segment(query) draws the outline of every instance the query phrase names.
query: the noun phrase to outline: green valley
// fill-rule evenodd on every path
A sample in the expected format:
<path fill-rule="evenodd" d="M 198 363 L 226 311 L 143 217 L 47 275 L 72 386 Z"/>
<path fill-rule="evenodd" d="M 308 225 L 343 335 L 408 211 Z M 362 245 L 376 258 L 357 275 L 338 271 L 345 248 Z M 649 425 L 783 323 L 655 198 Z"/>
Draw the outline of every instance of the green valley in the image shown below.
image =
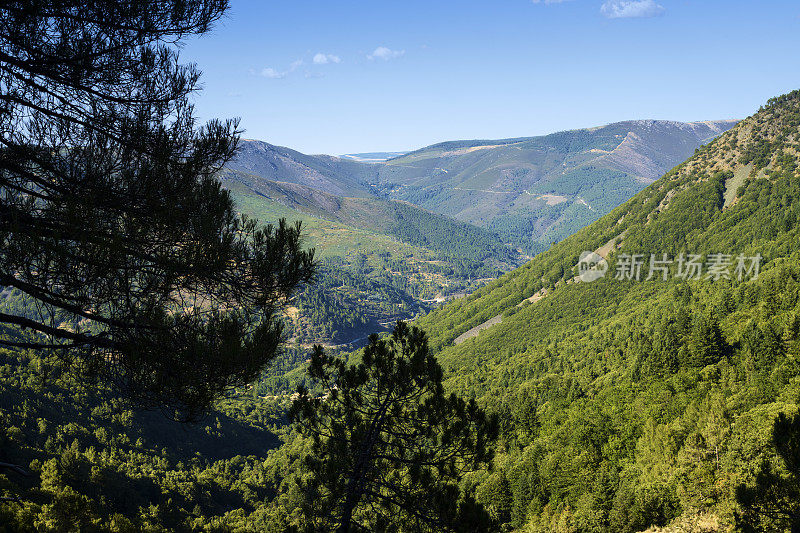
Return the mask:
<path fill-rule="evenodd" d="M 634 532 L 668 525 L 690 531 L 727 531 L 736 524 L 736 488 L 753 486 L 762 460 L 781 468 L 769 440 L 776 414 L 797 412 L 800 335 L 799 207 L 800 92 L 778 98 L 609 214 L 516 269 L 417 320 L 443 370 L 445 389 L 471 399 L 500 421 L 492 468 L 467 472 L 460 483 L 500 531 L 595 531 Z M 58 528 L 69 522 L 111 531 L 144 530 L 287 531 L 298 525 L 304 458 L 312 444 L 289 424 L 286 415 L 296 385 L 314 386 L 305 371 L 308 354 L 299 337 L 256 383 L 222 399 L 204 423 L 179 437 L 152 415 L 131 411 L 106 389 L 82 390 L 53 358 L 2 350 L 4 443 L 9 460 L 31 467 L 32 480 L 3 477 L 5 492 L 24 497 L 18 508 L 3 507 L 4 519 L 24 527 Z M 333 332 L 313 327 L 334 320 L 358 328 L 381 301 L 414 309 L 415 301 L 384 274 L 398 257 L 419 262 L 455 260 L 444 241 L 429 237 L 430 249 L 407 243 L 417 238 L 391 233 L 396 204 L 331 196 L 280 183 L 262 183 L 270 200 L 237 178 L 226 178 L 243 211 L 266 219 L 301 217 L 307 224 L 309 243 L 322 249 L 322 279 L 297 298 L 307 318 L 299 329 L 324 338 Z M 725 253 L 763 256 L 760 274 L 739 280 L 732 269 L 730 279 L 616 280 L 613 267 L 602 280 L 579 283 L 577 266 L 583 250 L 595 250 L 613 265 L 627 254 Z M 371 232 L 359 217 L 365 217 L 387 233 Z M 355 281 L 352 267 L 360 263 L 365 275 Z M 441 290 L 444 286 L 422 285 L 414 291 Z M 474 327 L 475 334 L 455 344 L 455 339 Z M 112 495 L 120 490 L 130 494 L 124 501 Z M 357 242 L 356 257 L 343 252 Z M 86 406 L 82 415 L 68 405 Z"/>
<path fill-rule="evenodd" d="M 71 1 L 25 0 L 0 4 L 0 533 L 800 533 L 800 88 L 796 2 L 748 3 L 635 0 L 480 2 L 249 2 L 241 0 Z"/>
<path fill-rule="evenodd" d="M 222 182 L 232 192 L 241 212 L 273 224 L 282 217 L 290 222 L 303 221 L 307 246 L 315 248 L 322 265 L 316 282 L 298 295 L 287 316 L 292 342 L 338 344 L 363 341 L 368 334 L 382 329 L 397 320 L 413 318 L 449 298 L 464 294 L 520 264 L 521 258 L 518 252 L 502 244 L 497 236 L 486 230 L 438 215 L 405 203 L 372 198 L 341 197 L 292 183 L 268 181 L 254 175 L 236 171 L 227 171 Z"/>
<path fill-rule="evenodd" d="M 258 141 L 244 141 L 240 152 L 221 177 L 225 186 L 232 191 L 242 211 L 265 221 L 302 220 L 306 226 L 308 240 L 326 264 L 325 275 L 353 281 L 369 278 L 369 285 L 359 286 L 323 281 L 305 297 L 318 303 L 312 320 L 303 310 L 312 306 L 300 304 L 292 309 L 293 339 L 304 342 L 315 340 L 336 344 L 353 340 L 398 318 L 411 318 L 454 295 L 464 295 L 515 266 L 608 212 L 707 141 L 734 125 L 733 121 L 682 123 L 658 121 L 629 121 L 596 128 L 557 133 L 549 136 L 492 141 L 451 141 L 405 154 L 368 154 L 363 157 L 341 158 L 308 155 Z M 366 294 L 379 287 L 379 294 L 366 301 Z"/>

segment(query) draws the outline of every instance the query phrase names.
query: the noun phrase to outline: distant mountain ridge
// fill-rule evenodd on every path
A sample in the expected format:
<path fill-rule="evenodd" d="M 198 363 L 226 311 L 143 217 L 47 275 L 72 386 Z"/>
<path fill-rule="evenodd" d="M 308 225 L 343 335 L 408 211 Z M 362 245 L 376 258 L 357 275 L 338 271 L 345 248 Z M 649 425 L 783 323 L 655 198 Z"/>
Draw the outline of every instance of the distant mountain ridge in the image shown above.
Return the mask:
<path fill-rule="evenodd" d="M 294 183 L 339 196 L 360 197 L 375 196 L 373 192 L 367 181 L 375 176 L 376 170 L 373 166 L 352 160 L 325 155 L 307 155 L 285 147 L 273 145 L 262 141 L 252 140 L 243 140 L 235 158 L 226 165 L 228 169 L 251 174 L 267 180 Z"/>
<path fill-rule="evenodd" d="M 445 141 L 426 146 L 419 149 L 403 153 L 391 159 L 399 159 L 405 156 L 411 157 L 423 154 L 440 151 L 444 152 L 470 148 L 491 148 L 500 147 L 544 139 L 598 132 L 604 130 L 610 129 L 614 130 L 625 129 L 632 131 L 639 129 L 668 128 L 693 133 L 696 138 L 701 141 L 709 141 L 734 126 L 739 121 L 732 119 L 688 122 L 649 119 L 641 119 L 616 122 L 601 126 L 565 130 L 544 135 L 498 139 L 482 139 Z"/>
<path fill-rule="evenodd" d="M 269 181 L 290 183 L 341 197 L 378 198 L 404 201 L 460 221 L 483 227 L 499 235 L 502 240 L 531 254 L 541 251 L 602 216 L 692 154 L 697 148 L 731 128 L 737 122 L 732 120 L 690 122 L 631 120 L 598 127 L 559 132 L 544 136 L 491 140 L 460 140 L 443 142 L 406 153 L 375 152 L 342 156 L 310 155 L 260 141 L 243 140 L 239 154 L 227 167 Z"/>
<path fill-rule="evenodd" d="M 495 140 L 453 141 L 432 145 L 391 160 L 380 166 L 375 184 L 391 198 L 405 200 L 457 219 L 492 229 L 519 246 L 530 244 L 533 251 L 544 249 L 605 214 L 692 154 L 697 148 L 732 127 L 737 122 L 732 120 L 685 123 L 671 121 L 637 120 L 614 123 L 600 127 L 560 132 L 544 136 Z"/>
<path fill-rule="evenodd" d="M 390 159 L 401 157 L 409 152 L 369 152 L 367 153 L 362 153 L 344 154 L 338 157 L 366 163 L 377 163 L 384 162 Z"/>

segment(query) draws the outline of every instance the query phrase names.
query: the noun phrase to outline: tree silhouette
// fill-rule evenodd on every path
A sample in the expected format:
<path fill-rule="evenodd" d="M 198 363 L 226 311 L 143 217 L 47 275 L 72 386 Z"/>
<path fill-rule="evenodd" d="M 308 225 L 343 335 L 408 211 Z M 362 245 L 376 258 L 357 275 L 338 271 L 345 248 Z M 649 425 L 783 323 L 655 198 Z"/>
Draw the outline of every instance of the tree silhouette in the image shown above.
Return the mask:
<path fill-rule="evenodd" d="M 311 451 L 305 459 L 303 476 L 299 482 L 303 495 L 302 509 L 308 531 L 486 531 L 494 526 L 488 515 L 472 498 L 461 493 L 458 482 L 462 474 L 491 460 L 490 444 L 497 437 L 497 421 L 488 416 L 474 403 L 443 392 L 441 367 L 429 352 L 425 333 L 399 321 L 388 340 L 372 335 L 359 364 L 347 365 L 343 360 L 327 355 L 319 345 L 313 350 L 309 372 L 314 383 L 326 392 L 314 398 L 305 387 L 300 387 L 290 414 L 300 432 L 311 439 Z"/>
<path fill-rule="evenodd" d="M 189 98 L 198 86 L 199 70 L 180 63 L 176 46 L 188 36 L 205 33 L 229 6 L 226 0 L 136 1 L 21 0 L 4 3 L 0 10 L 0 286 L 12 287 L 27 295 L 25 313 L 0 313 L 0 322 L 29 332 L 0 339 L 0 346 L 53 350 L 70 368 L 87 376 L 107 378 L 144 406 L 163 408 L 178 419 L 194 419 L 227 388 L 252 381 L 276 352 L 282 328 L 272 316 L 282 301 L 313 275 L 313 252 L 302 251 L 299 225 L 262 226 L 236 214 L 230 194 L 222 189 L 214 175 L 234 154 L 238 141 L 237 121 L 212 121 L 198 128 Z"/>

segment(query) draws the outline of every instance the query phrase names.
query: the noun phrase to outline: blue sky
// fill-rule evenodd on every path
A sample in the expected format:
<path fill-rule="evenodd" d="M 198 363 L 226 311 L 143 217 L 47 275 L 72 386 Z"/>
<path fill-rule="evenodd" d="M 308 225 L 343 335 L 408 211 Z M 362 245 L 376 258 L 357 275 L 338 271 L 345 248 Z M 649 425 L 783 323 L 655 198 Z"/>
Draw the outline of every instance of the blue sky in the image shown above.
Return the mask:
<path fill-rule="evenodd" d="M 800 3 L 793 1 L 613 0 L 380 1 L 283 1 L 231 0 L 232 9 L 210 34 L 184 44 L 183 60 L 197 63 L 203 72 L 203 91 L 194 98 L 200 119 L 239 117 L 246 136 L 312 153 L 344 154 L 353 152 L 408 150 L 444 140 L 528 136 L 631 119 L 703 120 L 747 117 L 770 97 L 800 88 Z"/>

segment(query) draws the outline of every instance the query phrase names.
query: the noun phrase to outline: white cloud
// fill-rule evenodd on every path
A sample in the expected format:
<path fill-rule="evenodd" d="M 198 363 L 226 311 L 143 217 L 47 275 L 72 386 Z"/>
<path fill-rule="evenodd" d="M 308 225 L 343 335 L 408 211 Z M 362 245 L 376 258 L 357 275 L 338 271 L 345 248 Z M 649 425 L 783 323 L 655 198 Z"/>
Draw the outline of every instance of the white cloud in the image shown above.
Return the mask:
<path fill-rule="evenodd" d="M 279 70 L 271 67 L 266 67 L 258 71 L 251 69 L 249 71 L 251 75 L 257 75 L 269 79 L 283 79 L 295 73 L 307 64 L 312 63 L 316 65 L 320 65 L 338 63 L 342 61 L 340 57 L 332 54 L 316 53 L 310 61 L 299 58 L 289 64 L 288 68 Z M 304 77 L 317 77 L 306 73 Z"/>
<path fill-rule="evenodd" d="M 372 53 L 368 55 L 368 59 L 380 59 L 385 61 L 405 55 L 405 50 L 392 50 L 383 46 L 379 46 L 381 47 L 376 48 Z"/>
<path fill-rule="evenodd" d="M 601 7 L 601 13 L 608 18 L 644 18 L 660 16 L 665 12 L 665 8 L 657 3 L 653 0 L 607 0 Z"/>
<path fill-rule="evenodd" d="M 260 73 L 263 77 L 271 79 L 281 79 L 285 77 L 287 73 L 277 71 L 270 67 L 262 69 Z"/>
<path fill-rule="evenodd" d="M 313 64 L 319 64 L 340 63 L 341 61 L 340 57 L 332 54 L 316 53 L 313 58 Z"/>

